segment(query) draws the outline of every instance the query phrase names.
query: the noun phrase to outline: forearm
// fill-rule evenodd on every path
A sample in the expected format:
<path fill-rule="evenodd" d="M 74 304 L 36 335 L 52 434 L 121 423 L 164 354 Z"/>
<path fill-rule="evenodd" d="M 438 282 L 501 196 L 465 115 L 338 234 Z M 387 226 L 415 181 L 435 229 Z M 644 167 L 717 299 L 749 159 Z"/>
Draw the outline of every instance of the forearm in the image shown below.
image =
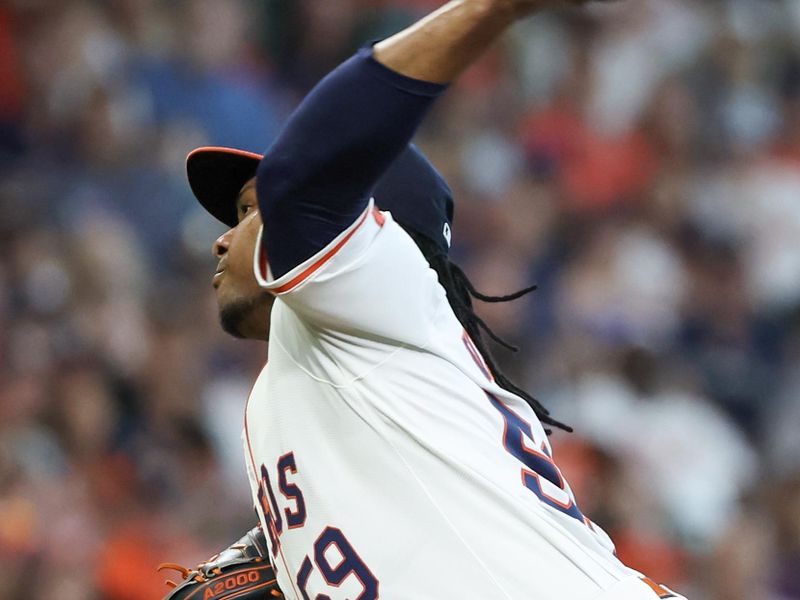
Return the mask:
<path fill-rule="evenodd" d="M 389 68 L 408 77 L 432 82 L 449 83 L 478 58 L 520 15 L 520 10 L 504 0 L 452 0 L 438 10 L 401 32 L 377 44 L 374 48 L 375 59 Z"/>

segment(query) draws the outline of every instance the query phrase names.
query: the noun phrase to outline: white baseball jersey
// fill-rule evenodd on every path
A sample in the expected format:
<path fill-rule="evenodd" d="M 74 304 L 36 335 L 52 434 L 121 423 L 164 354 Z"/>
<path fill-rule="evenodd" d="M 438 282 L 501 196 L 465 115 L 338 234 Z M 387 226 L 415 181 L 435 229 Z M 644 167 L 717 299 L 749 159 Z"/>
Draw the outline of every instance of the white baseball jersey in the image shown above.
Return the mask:
<path fill-rule="evenodd" d="M 413 241 L 390 217 L 369 206 L 358 220 L 315 256 L 278 279 L 272 278 L 259 241 L 254 265 L 260 284 L 277 296 L 272 311 L 268 361 L 249 395 L 243 438 L 254 501 L 271 546 L 271 557 L 286 597 L 300 600 L 449 599 L 460 598 L 558 600 L 646 600 L 678 596 L 645 581 L 615 558 L 609 537 L 584 517 L 553 459 L 545 431 L 526 402 L 496 385 L 483 361 L 450 308 L 442 287 Z"/>

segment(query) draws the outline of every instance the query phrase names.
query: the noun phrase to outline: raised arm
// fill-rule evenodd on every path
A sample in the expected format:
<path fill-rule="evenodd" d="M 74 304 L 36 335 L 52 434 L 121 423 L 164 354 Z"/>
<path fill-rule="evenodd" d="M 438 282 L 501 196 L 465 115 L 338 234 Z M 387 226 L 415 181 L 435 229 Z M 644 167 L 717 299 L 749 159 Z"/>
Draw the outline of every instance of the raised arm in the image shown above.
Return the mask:
<path fill-rule="evenodd" d="M 377 61 L 389 68 L 408 77 L 431 82 L 448 83 L 454 80 L 471 64 L 516 20 L 545 9 L 563 6 L 580 6 L 591 0 L 452 0 L 436 11 L 399 33 L 377 44 L 374 48 L 374 56 Z"/>
<path fill-rule="evenodd" d="M 521 11 L 524 4 L 530 13 L 535 5 L 543 5 L 543 2 L 515 2 L 508 0 L 454 0 L 403 31 L 377 44 L 374 49 L 374 56 L 377 61 L 395 71 L 412 78 L 433 82 L 450 83 L 467 67 L 512 23 L 526 12 Z"/>
<path fill-rule="evenodd" d="M 371 48 L 363 49 L 324 78 L 300 105 L 273 146 L 266 153 L 257 173 L 257 192 L 265 231 L 264 238 L 269 262 L 274 276 L 282 275 L 323 248 L 352 222 L 363 209 L 377 180 L 410 140 L 428 109 L 449 83 L 477 58 L 509 25 L 522 16 L 559 3 L 548 0 L 453 0 L 416 24 Z M 582 4 L 581 0 L 565 1 L 559 4 Z"/>

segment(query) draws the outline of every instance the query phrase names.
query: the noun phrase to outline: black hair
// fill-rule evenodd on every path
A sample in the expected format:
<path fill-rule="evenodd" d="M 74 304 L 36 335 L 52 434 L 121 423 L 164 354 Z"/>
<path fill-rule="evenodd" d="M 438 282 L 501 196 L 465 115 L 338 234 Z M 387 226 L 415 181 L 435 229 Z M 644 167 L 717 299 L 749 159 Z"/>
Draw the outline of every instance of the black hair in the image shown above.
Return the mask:
<path fill-rule="evenodd" d="M 419 248 L 433 270 L 437 273 L 439 282 L 445 290 L 448 301 L 455 315 L 464 328 L 486 363 L 497 384 L 504 389 L 521 397 L 529 404 L 543 425 L 547 425 L 571 432 L 572 428 L 551 417 L 549 411 L 534 397 L 509 380 L 496 363 L 483 336 L 484 332 L 496 343 L 514 352 L 518 351 L 517 347 L 502 339 L 474 312 L 472 298 L 485 302 L 495 303 L 515 300 L 535 290 L 535 285 L 505 296 L 490 296 L 478 292 L 462 269 L 448 258 L 435 243 L 426 236 L 404 227 Z M 545 429 L 549 435 L 551 430 Z"/>

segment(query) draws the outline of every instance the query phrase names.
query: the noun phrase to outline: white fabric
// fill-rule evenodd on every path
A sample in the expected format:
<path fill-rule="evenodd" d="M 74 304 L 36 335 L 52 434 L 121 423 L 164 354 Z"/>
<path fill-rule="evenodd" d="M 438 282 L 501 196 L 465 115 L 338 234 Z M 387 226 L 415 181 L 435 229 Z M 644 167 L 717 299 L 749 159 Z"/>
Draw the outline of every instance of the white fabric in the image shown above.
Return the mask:
<path fill-rule="evenodd" d="M 314 598 L 323 593 L 333 600 L 485 598 L 489 599 L 590 600 L 634 573 L 614 557 L 610 541 L 603 532 L 543 503 L 523 482 L 523 463 L 504 448 L 505 420 L 487 391 L 530 424 L 531 436 L 524 437 L 526 452 L 551 453 L 546 435 L 528 404 L 491 383 L 473 357 L 437 279 L 414 244 L 387 213 L 376 213 L 371 205 L 360 219 L 316 256 L 275 281 L 267 271 L 258 273 L 263 286 L 277 293 L 272 314 L 268 361 L 252 390 L 246 412 L 244 442 L 253 496 L 264 528 L 281 529 L 272 557 L 280 584 L 288 598 Z M 326 583 L 320 560 L 335 572 L 344 559 L 337 543 L 324 545 L 333 534 L 344 537 L 356 555 L 349 564 L 367 565 L 351 573 L 345 566 Z M 572 501 L 571 492 L 539 477 L 543 492 L 565 505 Z M 378 580 L 373 594 L 363 580 L 370 577 Z"/>
<path fill-rule="evenodd" d="M 685 600 L 685 598 L 664 587 L 664 593 L 659 594 L 654 591 L 638 577 L 630 577 L 620 582 L 611 588 L 607 590 L 593 600 L 655 600 L 658 598 L 680 600 Z"/>

